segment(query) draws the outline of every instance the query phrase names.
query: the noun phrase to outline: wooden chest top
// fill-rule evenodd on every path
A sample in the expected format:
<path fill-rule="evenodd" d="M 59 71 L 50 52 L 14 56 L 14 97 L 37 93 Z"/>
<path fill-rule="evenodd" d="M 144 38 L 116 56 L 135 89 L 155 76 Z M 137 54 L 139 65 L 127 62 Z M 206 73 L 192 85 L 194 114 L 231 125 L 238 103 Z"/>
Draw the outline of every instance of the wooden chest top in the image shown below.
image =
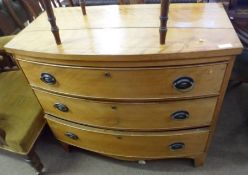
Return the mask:
<path fill-rule="evenodd" d="M 108 6 L 103 6 L 87 7 L 87 15 L 83 16 L 80 8 L 59 8 L 55 9 L 55 15 L 57 19 L 57 24 L 60 30 L 62 45 L 56 45 L 45 13 L 41 14 L 36 20 L 21 32 L 9 43 L 5 47 L 7 51 L 19 55 L 61 60 L 98 61 L 132 61 L 180 59 L 223 56 L 228 55 L 236 55 L 241 52 L 242 46 L 228 18 L 222 5 L 213 3 L 207 4 L 171 4 L 170 8 L 168 26 L 168 31 L 165 45 L 159 45 L 159 19 L 160 5 L 126 5 L 118 6 L 114 5 Z"/>

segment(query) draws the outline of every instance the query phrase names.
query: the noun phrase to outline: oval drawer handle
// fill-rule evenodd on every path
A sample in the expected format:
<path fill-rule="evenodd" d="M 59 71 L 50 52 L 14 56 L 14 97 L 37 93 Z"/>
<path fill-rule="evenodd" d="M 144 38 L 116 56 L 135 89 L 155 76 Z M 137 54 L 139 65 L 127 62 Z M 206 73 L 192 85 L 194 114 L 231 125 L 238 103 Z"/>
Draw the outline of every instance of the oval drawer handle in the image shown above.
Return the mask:
<path fill-rule="evenodd" d="M 65 135 L 66 136 L 74 140 L 78 140 L 79 139 L 78 136 L 70 132 L 66 132 Z"/>
<path fill-rule="evenodd" d="M 187 91 L 192 89 L 194 85 L 194 80 L 190 77 L 180 77 L 176 79 L 173 83 L 173 87 L 178 90 L 181 91 Z"/>
<path fill-rule="evenodd" d="M 55 102 L 54 107 L 60 111 L 64 112 L 68 112 L 69 110 L 69 108 L 65 105 L 60 103 L 56 103 Z"/>
<path fill-rule="evenodd" d="M 45 82 L 44 83 L 52 85 L 56 83 L 56 81 L 55 77 L 48 73 L 41 73 L 41 78 L 40 76 L 41 81 Z"/>
<path fill-rule="evenodd" d="M 174 143 L 169 146 L 170 150 L 174 151 L 184 149 L 185 148 L 185 144 L 180 142 L 181 143 Z"/>
<path fill-rule="evenodd" d="M 189 112 L 185 111 L 176 111 L 178 112 L 173 112 L 175 113 L 171 114 L 171 118 L 174 120 L 184 120 L 188 118 L 189 118 L 190 115 Z"/>

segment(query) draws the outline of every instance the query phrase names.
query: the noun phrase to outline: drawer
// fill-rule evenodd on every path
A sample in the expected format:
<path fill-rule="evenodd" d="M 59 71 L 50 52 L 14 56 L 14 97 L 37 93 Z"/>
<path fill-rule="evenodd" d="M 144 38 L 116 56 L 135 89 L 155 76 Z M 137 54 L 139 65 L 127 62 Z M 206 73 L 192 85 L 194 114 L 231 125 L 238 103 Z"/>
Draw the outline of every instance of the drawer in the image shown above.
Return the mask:
<path fill-rule="evenodd" d="M 34 89 L 35 93 L 46 113 L 54 115 L 66 120 L 72 121 L 78 123 L 99 127 L 104 128 L 109 128 L 121 130 L 148 130 L 177 129 L 195 127 L 210 125 L 216 105 L 217 97 L 201 99 L 176 101 L 171 102 L 137 103 L 104 102 L 80 99 L 57 95 Z"/>
<path fill-rule="evenodd" d="M 127 132 L 110 130 L 98 129 L 72 123 L 46 115 L 48 123 L 54 134 L 57 139 L 75 146 L 107 155 L 111 156 L 141 158 L 147 159 L 154 158 L 177 157 L 187 156 L 194 155 L 204 152 L 205 147 L 208 139 L 209 131 L 208 129 L 187 130 L 183 131 L 159 132 Z"/>
<path fill-rule="evenodd" d="M 119 100 L 132 99 L 152 99 L 177 98 L 218 94 L 220 89 L 226 68 L 226 64 L 217 64 L 193 66 L 170 67 L 152 68 L 112 68 L 104 69 L 75 67 L 52 65 L 47 65 L 27 62 L 25 61 L 19 61 L 21 66 L 31 85 L 37 87 L 51 91 L 54 91 L 65 94 L 69 94 L 86 98 L 115 99 Z"/>

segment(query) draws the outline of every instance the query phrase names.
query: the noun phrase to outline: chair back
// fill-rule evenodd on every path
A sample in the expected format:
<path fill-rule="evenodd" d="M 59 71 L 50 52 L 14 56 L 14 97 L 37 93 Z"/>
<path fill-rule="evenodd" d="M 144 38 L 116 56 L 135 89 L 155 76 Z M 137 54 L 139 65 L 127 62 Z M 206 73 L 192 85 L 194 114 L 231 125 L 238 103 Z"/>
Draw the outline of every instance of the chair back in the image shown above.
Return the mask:
<path fill-rule="evenodd" d="M 29 23 L 27 22 L 31 22 L 42 13 L 45 8 L 44 5 L 43 0 L 17 0 L 19 1 L 13 0 L 0 0 L 1 1 L 3 1 L 3 3 L 8 12 L 11 16 L 19 28 L 23 29 Z M 62 7 L 60 0 L 50 0 L 54 7 Z"/>
<path fill-rule="evenodd" d="M 10 35 L 18 32 L 20 29 L 19 27 L 11 16 L 8 12 L 7 8 L 4 6 L 6 5 L 4 5 L 2 0 L 0 0 L 0 36 L 6 35 Z"/>
<path fill-rule="evenodd" d="M 246 0 L 228 0 L 229 2 L 229 9 L 230 9 L 234 10 L 243 6 L 243 7 L 246 6 L 247 8 L 248 4 L 248 1 Z"/>
<path fill-rule="evenodd" d="M 20 28 L 22 29 L 24 28 L 26 23 L 29 19 L 29 17 L 28 13 L 25 9 L 22 3 L 20 2 L 22 1 L 10 0 L 2 0 L 5 7 L 8 11 L 10 15 L 11 15 L 13 19 Z"/>
<path fill-rule="evenodd" d="M 37 17 L 42 13 L 43 9 L 41 8 L 42 6 L 39 0 L 20 0 L 24 7 L 28 13 L 30 22 Z"/>
<path fill-rule="evenodd" d="M 228 4 L 224 4 L 226 8 L 227 13 L 232 22 L 233 25 L 241 41 L 245 47 L 248 47 L 248 1 L 246 0 L 229 0 L 229 2 Z"/>
<path fill-rule="evenodd" d="M 143 0 L 119 0 L 119 4 L 121 5 L 126 4 L 143 4 L 146 2 Z"/>

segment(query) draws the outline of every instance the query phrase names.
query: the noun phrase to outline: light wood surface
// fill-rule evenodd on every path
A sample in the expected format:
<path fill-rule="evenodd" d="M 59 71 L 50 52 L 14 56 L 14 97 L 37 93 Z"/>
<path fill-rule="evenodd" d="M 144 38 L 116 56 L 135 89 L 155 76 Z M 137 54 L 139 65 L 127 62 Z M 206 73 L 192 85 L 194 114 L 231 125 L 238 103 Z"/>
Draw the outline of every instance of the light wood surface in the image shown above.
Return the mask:
<path fill-rule="evenodd" d="M 186 131 L 164 132 L 126 132 L 107 130 L 103 130 L 70 123 L 63 120 L 52 117 L 53 116 L 46 115 L 49 124 L 56 138 L 66 143 L 89 150 L 107 155 L 110 155 L 122 157 L 130 157 L 144 159 L 172 157 L 176 157 L 197 154 L 199 154 L 203 152 L 209 133 L 210 132 L 206 129 L 190 130 Z M 174 143 L 184 143 L 185 147 L 183 149 L 175 150 L 171 150 L 169 146 Z M 72 139 L 64 135 L 67 131 L 74 134 L 79 138 L 76 140 Z"/>
<path fill-rule="evenodd" d="M 135 5 L 119 6 L 115 5 L 103 6 L 97 6 L 87 7 L 87 16 L 83 16 L 80 7 L 55 8 L 54 11 L 56 18 L 56 22 L 60 30 L 94 28 L 139 28 L 144 27 L 142 28 L 154 27 L 159 28 L 160 22 L 159 18 L 160 14 L 160 5 L 156 4 L 146 4 L 142 5 Z M 227 16 L 223 8 L 222 4 L 183 4 L 171 4 L 170 8 L 168 24 L 167 24 L 169 28 L 218 28 L 232 29 L 232 25 Z M 27 32 L 30 31 L 45 30 L 50 31 L 50 26 L 47 20 L 46 14 L 43 13 L 27 28 L 23 31 Z"/>
<path fill-rule="evenodd" d="M 46 58 L 51 58 L 59 60 L 103 61 L 131 61 L 154 60 L 159 60 L 206 57 L 233 55 L 240 53 L 242 46 L 229 20 L 225 14 L 224 8 L 219 4 L 196 4 L 172 5 L 170 12 L 169 29 L 167 35 L 166 44 L 161 46 L 159 43 L 159 5 L 147 5 L 110 6 L 94 7 L 87 7 L 88 16 L 79 15 L 79 9 L 70 8 L 55 10 L 58 14 L 57 21 L 58 25 L 62 26 L 60 30 L 62 45 L 57 46 L 51 33 L 44 15 L 35 21 L 9 43 L 6 46 L 7 51 L 15 54 Z"/>
<path fill-rule="evenodd" d="M 9 43 L 5 47 L 8 52 L 14 52 L 17 54 L 37 57 L 52 58 L 59 60 L 65 60 L 98 61 L 139 61 L 175 59 L 223 56 L 230 55 L 235 55 L 241 53 L 241 44 L 234 30 L 232 29 L 217 29 L 187 28 L 183 29 L 173 28 L 168 30 L 166 44 L 162 46 L 159 43 L 159 36 L 158 29 L 154 28 L 127 28 L 113 29 L 90 29 L 89 31 L 85 30 L 60 30 L 62 44 L 58 45 L 54 44 L 54 38 L 50 31 L 42 31 L 22 33 L 17 36 Z M 144 56 L 135 57 L 132 55 L 140 55 L 143 54 Z M 168 54 L 166 57 L 159 54 Z M 133 38 L 137 38 L 134 41 Z M 144 43 L 144 38 L 146 39 Z"/>
<path fill-rule="evenodd" d="M 175 99 L 186 97 L 190 97 L 208 95 L 215 95 L 219 93 L 220 88 L 227 64 L 216 64 L 192 66 L 178 67 L 145 68 L 107 69 L 85 68 L 77 67 L 37 64 L 19 61 L 19 63 L 32 86 L 37 87 L 51 91 L 78 96 L 86 98 L 103 99 L 120 99 L 124 100 L 133 99 L 139 100 L 140 99 L 152 100 L 168 98 Z M 177 78 L 187 76 L 193 78 L 194 82 L 195 82 L 192 89 L 184 92 L 178 90 L 173 87 L 173 83 Z M 53 85 L 47 84 L 40 80 L 41 73 L 48 73 L 56 78 L 56 84 Z"/>
<path fill-rule="evenodd" d="M 209 126 L 211 122 L 217 99 L 216 97 L 203 99 L 187 100 L 171 102 L 138 103 L 121 103 L 94 101 L 80 99 L 57 95 L 34 89 L 35 93 L 39 100 L 45 112 L 69 121 L 104 128 L 123 130 L 144 130 L 148 131 L 155 130 L 167 130 L 188 128 L 204 126 Z M 173 119 L 172 114 L 181 111 L 185 111 L 189 113 L 188 118 L 179 120 Z M 57 103 L 65 105 L 69 110 L 66 112 L 61 111 L 53 106 Z"/>

